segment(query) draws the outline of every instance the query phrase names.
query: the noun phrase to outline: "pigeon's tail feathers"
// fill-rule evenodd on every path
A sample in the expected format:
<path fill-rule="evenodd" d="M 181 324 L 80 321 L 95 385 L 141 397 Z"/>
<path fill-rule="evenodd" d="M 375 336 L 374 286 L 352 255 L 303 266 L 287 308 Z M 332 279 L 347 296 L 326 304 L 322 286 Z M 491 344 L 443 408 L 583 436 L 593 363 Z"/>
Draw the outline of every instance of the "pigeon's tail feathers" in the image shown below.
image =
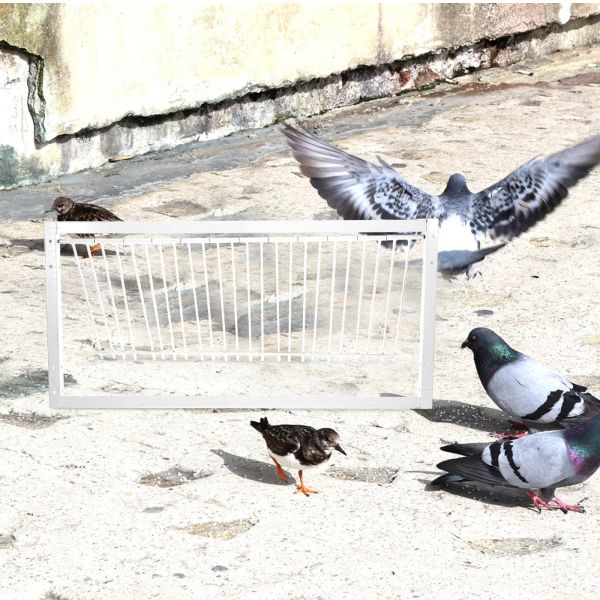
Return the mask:
<path fill-rule="evenodd" d="M 571 382 L 572 388 L 573 391 L 578 392 L 586 392 L 588 388 L 575 383 Z"/>
<path fill-rule="evenodd" d="M 584 401 L 587 407 L 594 410 L 594 414 L 600 411 L 600 399 L 594 396 L 590 392 L 585 392 L 580 394 Z"/>
<path fill-rule="evenodd" d="M 506 244 L 502 243 L 496 245 L 471 251 L 469 250 L 446 250 L 438 253 L 438 270 L 453 273 L 458 273 L 463 271 L 468 268 L 473 264 L 480 262 L 488 255 L 502 248 Z"/>
<path fill-rule="evenodd" d="M 436 467 L 452 475 L 460 476 L 465 481 L 475 481 L 492 485 L 509 485 L 498 470 L 488 465 L 481 460 L 480 455 L 474 455 L 443 461 Z"/>
<path fill-rule="evenodd" d="M 268 429 L 269 425 L 268 419 L 266 417 L 262 417 L 259 422 L 253 421 L 250 422 L 251 426 L 254 428 L 262 434 L 263 433 Z"/>
<path fill-rule="evenodd" d="M 591 394 L 586 392 L 579 392 L 578 395 L 584 402 L 585 408 L 584 412 L 580 415 L 569 417 L 558 422 L 562 427 L 567 428 L 580 424 L 595 416 L 600 414 L 600 400 Z"/>
<path fill-rule="evenodd" d="M 491 253 L 493 253 L 502 248 L 506 245 L 506 241 L 498 244 L 491 246 L 479 249 L 473 253 L 478 259 L 478 261 L 481 260 Z"/>
<path fill-rule="evenodd" d="M 448 473 L 446 473 L 436 478 L 430 482 L 429 486 L 433 488 L 434 487 L 442 487 L 448 484 L 462 482 L 466 480 L 462 476 Z"/>
<path fill-rule="evenodd" d="M 443 451 L 464 456 L 478 455 L 490 444 L 482 443 L 467 443 L 465 444 L 455 443 L 446 445 L 440 448 Z"/>

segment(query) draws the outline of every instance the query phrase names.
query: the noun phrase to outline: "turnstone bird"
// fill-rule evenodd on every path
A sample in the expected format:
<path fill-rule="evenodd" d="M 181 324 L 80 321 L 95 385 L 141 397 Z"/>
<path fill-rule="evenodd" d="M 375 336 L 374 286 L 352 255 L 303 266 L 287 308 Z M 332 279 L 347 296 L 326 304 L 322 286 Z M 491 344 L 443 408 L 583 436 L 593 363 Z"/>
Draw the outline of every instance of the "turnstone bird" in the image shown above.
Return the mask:
<path fill-rule="evenodd" d="M 278 476 L 282 481 L 287 482 L 287 477 L 281 465 L 289 469 L 297 469 L 299 473 L 300 484 L 295 492 L 302 492 L 307 496 L 318 491 L 305 487 L 303 480 L 303 471 L 323 469 L 329 460 L 334 449 L 346 455 L 340 444 L 340 438 L 337 432 L 332 429 L 324 428 L 317 430 L 312 427 L 303 425 L 271 425 L 264 416 L 259 422 L 251 421 L 251 425 L 262 434 L 267 446 L 268 452 L 275 465 Z"/>
<path fill-rule="evenodd" d="M 517 428 L 539 427 L 546 428 L 560 426 L 568 427 L 600 413 L 600 400 L 587 392 L 587 388 L 573 383 L 555 371 L 532 358 L 513 349 L 497 334 L 491 329 L 480 327 L 472 330 L 460 347 L 472 349 L 475 364 L 480 380 L 486 392 L 496 405 L 518 421 Z"/>
<path fill-rule="evenodd" d="M 580 505 L 567 505 L 555 496 L 556 488 L 578 484 L 588 479 L 600 467 L 600 414 L 568 429 L 534 433 L 515 440 L 501 440 L 488 444 L 453 444 L 442 447 L 443 451 L 461 455 L 463 457 L 443 461 L 436 466 L 447 473 L 432 481 L 431 486 L 442 486 L 451 483 L 474 481 L 494 486 L 504 486 L 524 489 L 536 508 L 555 509 L 563 511 L 585 512 Z"/>
<path fill-rule="evenodd" d="M 530 160 L 496 183 L 477 193 L 469 191 L 464 175 L 456 173 L 450 177 L 444 190 L 440 195 L 431 194 L 412 185 L 391 166 L 378 157 L 379 165 L 370 163 L 334 147 L 314 135 L 286 125 L 283 132 L 302 173 L 309 178 L 312 185 L 327 202 L 343 219 L 401 219 L 434 218 L 439 219 L 438 270 L 450 275 L 466 271 L 468 280 L 480 272 L 477 263 L 483 260 L 486 254 L 498 250 L 503 244 L 485 248 L 479 246 L 488 234 L 493 240 L 509 240 L 523 233 L 556 208 L 568 194 L 568 188 L 574 185 L 600 163 L 600 136 L 548 156 Z"/>
<path fill-rule="evenodd" d="M 109 210 L 98 205 L 76 202 L 69 198 L 60 196 L 55 199 L 51 208 L 43 213 L 56 212 L 58 221 L 121 221 L 121 219 Z M 91 249 L 91 254 L 95 255 L 101 248 L 100 244 L 94 244 Z M 78 234 L 82 238 L 88 238 L 93 237 L 93 234 Z"/>

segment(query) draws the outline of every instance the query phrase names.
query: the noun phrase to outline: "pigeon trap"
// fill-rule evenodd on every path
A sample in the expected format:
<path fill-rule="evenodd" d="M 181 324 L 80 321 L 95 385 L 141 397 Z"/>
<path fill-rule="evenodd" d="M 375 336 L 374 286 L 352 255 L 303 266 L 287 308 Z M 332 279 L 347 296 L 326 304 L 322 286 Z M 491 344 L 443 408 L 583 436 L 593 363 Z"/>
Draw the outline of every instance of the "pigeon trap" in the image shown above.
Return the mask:
<path fill-rule="evenodd" d="M 389 221 L 280 221 L 190 222 L 176 220 L 155 222 L 45 222 L 50 406 L 57 408 L 160 408 L 183 407 L 218 408 L 430 408 L 432 400 L 437 242 L 437 220 Z"/>

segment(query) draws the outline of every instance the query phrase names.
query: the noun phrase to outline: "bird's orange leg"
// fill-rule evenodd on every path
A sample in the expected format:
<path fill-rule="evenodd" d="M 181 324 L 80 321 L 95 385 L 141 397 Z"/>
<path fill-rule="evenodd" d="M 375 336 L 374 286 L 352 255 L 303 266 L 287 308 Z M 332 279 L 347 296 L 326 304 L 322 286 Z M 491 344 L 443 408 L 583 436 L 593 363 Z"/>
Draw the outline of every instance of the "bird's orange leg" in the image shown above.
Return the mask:
<path fill-rule="evenodd" d="M 299 469 L 300 486 L 297 486 L 297 488 L 296 493 L 301 492 L 306 496 L 307 496 L 308 498 L 309 494 L 314 494 L 318 493 L 318 491 L 310 489 L 306 487 L 305 486 L 303 480 L 303 471 Z"/>
<path fill-rule="evenodd" d="M 91 247 L 91 255 L 94 256 L 98 254 L 101 250 L 101 244 L 97 243 Z"/>
<path fill-rule="evenodd" d="M 278 461 L 271 457 L 275 465 L 276 471 L 278 475 L 281 480 L 287 483 L 287 477 L 284 470 L 282 468 Z"/>

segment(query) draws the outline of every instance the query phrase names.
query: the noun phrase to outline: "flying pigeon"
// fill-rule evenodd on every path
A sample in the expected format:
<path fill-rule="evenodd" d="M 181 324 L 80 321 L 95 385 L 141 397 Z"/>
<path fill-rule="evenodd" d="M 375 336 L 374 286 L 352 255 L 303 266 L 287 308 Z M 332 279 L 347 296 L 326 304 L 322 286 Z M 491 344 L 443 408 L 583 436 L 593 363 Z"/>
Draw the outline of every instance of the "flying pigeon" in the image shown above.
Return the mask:
<path fill-rule="evenodd" d="M 325 428 L 317 430 L 309 426 L 301 425 L 271 425 L 264 416 L 259 422 L 251 421 L 251 426 L 261 433 L 267 445 L 268 452 L 275 465 L 278 476 L 282 481 L 287 482 L 287 477 L 282 467 L 299 470 L 300 486 L 297 486 L 297 492 L 301 492 L 306 496 L 318 492 L 305 486 L 303 480 L 303 471 L 324 468 L 329 460 L 334 449 L 346 455 L 340 444 L 340 437 L 333 429 Z"/>
<path fill-rule="evenodd" d="M 570 382 L 555 371 L 531 358 L 513 349 L 498 335 L 489 328 L 474 328 L 462 344 L 462 348 L 468 347 L 472 350 L 477 371 L 482 384 L 489 397 L 503 410 L 522 424 L 535 427 L 552 425 L 569 426 L 574 423 L 578 423 L 600 412 L 600 400 L 587 392 L 587 388 Z"/>
<path fill-rule="evenodd" d="M 107 209 L 97 205 L 76 202 L 69 198 L 61 196 L 55 199 L 51 208 L 43 213 L 56 212 L 58 221 L 121 221 L 121 219 Z M 91 254 L 95 255 L 101 248 L 100 244 L 94 244 L 91 249 Z M 93 234 L 77 234 L 82 238 L 88 238 L 93 237 Z"/>
<path fill-rule="evenodd" d="M 501 440 L 488 444 L 479 443 L 469 444 L 452 444 L 442 447 L 441 450 L 464 456 L 440 462 L 436 467 L 447 472 L 431 482 L 431 486 L 443 486 L 451 483 L 472 481 L 481 483 L 526 489 L 528 495 L 537 509 L 557 509 L 564 511 L 585 512 L 581 505 L 567 505 L 555 496 L 556 488 L 578 484 L 588 479 L 600 467 L 600 414 L 569 429 L 539 432 L 514 440 Z"/>
<path fill-rule="evenodd" d="M 553 210 L 567 196 L 569 188 L 585 177 L 600 161 L 600 135 L 594 138 L 544 158 L 534 158 L 488 188 L 476 193 L 470 191 L 462 174 L 452 174 L 444 190 L 439 196 L 427 193 L 412 185 L 387 163 L 378 157 L 379 165 L 372 164 L 332 146 L 311 133 L 300 131 L 286 124 L 283 132 L 302 173 L 309 178 L 321 197 L 345 219 L 400 219 L 437 218 L 439 222 L 438 248 L 440 256 L 438 270 L 451 273 L 465 269 L 468 280 L 480 272 L 475 264 L 484 258 L 480 251 L 480 242 L 489 234 L 493 240 L 509 240 L 523 233 Z M 491 252 L 500 248 L 501 244 L 485 250 Z"/>

